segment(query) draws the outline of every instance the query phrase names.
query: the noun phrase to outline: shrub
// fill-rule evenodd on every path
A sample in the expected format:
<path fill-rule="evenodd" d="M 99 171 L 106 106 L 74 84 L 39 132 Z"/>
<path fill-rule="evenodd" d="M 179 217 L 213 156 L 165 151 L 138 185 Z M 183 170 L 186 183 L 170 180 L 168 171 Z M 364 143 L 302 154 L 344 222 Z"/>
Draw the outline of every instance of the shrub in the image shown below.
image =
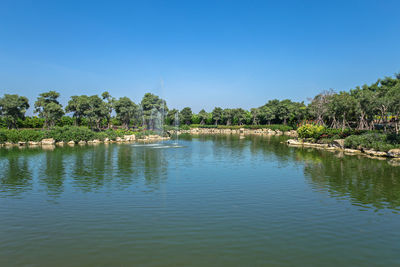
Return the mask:
<path fill-rule="evenodd" d="M 352 148 L 356 148 L 373 149 L 379 151 L 387 151 L 394 148 L 399 147 L 398 136 L 389 135 L 371 132 L 361 135 L 354 135 L 350 136 L 345 139 L 345 147 Z"/>
<path fill-rule="evenodd" d="M 285 131 L 293 130 L 293 127 L 286 125 L 275 124 L 271 125 L 204 125 L 196 124 L 192 124 L 191 123 L 190 128 L 209 128 L 228 129 L 238 129 L 242 128 L 249 129 L 267 129 Z"/>
<path fill-rule="evenodd" d="M 5 143 L 7 140 L 7 136 L 6 131 L 8 130 L 4 129 L 0 129 L 0 144 Z"/>
<path fill-rule="evenodd" d="M 325 131 L 325 127 L 323 126 L 311 124 L 306 124 L 302 126 L 300 126 L 297 130 L 297 132 L 300 138 L 308 138 L 319 139 L 324 131 Z"/>
<path fill-rule="evenodd" d="M 62 126 L 64 127 L 55 127 L 50 130 L 46 132 L 46 138 L 52 138 L 56 140 L 54 141 L 63 141 L 67 142 L 72 140 L 73 141 L 78 142 L 82 140 L 85 141 L 93 140 L 94 138 L 95 133 L 88 128 L 86 127 L 66 126 Z"/>
<path fill-rule="evenodd" d="M 45 136 L 44 131 L 40 130 L 27 129 L 19 131 L 19 141 L 26 141 L 24 142 L 33 141 L 37 141 L 35 142 L 41 141 L 44 137 Z"/>

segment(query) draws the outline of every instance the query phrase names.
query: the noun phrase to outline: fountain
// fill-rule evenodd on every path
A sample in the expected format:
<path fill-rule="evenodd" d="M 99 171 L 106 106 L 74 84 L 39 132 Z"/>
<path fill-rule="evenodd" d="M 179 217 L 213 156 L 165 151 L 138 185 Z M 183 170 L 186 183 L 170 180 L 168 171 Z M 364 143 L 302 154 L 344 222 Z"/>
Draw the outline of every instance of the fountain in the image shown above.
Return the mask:
<path fill-rule="evenodd" d="M 174 143 L 176 145 L 178 145 L 178 141 L 179 137 L 178 138 L 179 124 L 179 112 L 176 112 L 174 116 L 174 122 L 176 137 L 176 139 Z"/>

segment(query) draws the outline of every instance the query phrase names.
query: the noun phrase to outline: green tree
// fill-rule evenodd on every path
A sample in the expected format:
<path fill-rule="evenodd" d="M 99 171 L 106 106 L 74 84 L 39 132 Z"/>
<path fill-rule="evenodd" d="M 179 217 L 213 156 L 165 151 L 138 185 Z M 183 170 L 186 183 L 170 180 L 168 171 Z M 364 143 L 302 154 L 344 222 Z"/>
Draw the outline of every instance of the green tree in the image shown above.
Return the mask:
<path fill-rule="evenodd" d="M 221 122 L 223 114 L 223 112 L 222 108 L 218 107 L 215 107 L 213 111 L 212 112 L 212 118 L 216 126 L 219 122 Z"/>
<path fill-rule="evenodd" d="M 62 106 L 58 101 L 60 94 L 55 91 L 48 91 L 50 92 L 41 93 L 37 99 L 34 105 L 35 109 L 34 112 L 38 114 L 40 118 L 44 118 L 44 127 L 48 128 L 54 126 L 60 120 L 64 113 Z"/>
<path fill-rule="evenodd" d="M 78 96 L 71 96 L 71 97 L 66 107 L 65 106 L 65 111 L 68 113 L 73 113 L 73 117 L 75 120 L 75 125 L 81 125 L 82 121 L 85 116 L 85 112 L 89 109 L 89 97 L 86 95 L 82 95 Z"/>
<path fill-rule="evenodd" d="M 253 126 L 254 125 L 258 125 L 260 121 L 260 116 L 261 112 L 260 108 L 251 108 L 250 113 L 251 111 L 251 116 Z"/>
<path fill-rule="evenodd" d="M 127 129 L 129 128 L 131 122 L 137 117 L 138 109 L 137 105 L 131 100 L 127 97 L 122 97 L 115 101 L 114 102 L 114 108 L 117 115 L 117 119 L 119 119 L 122 123 L 123 127 Z"/>
<path fill-rule="evenodd" d="M 177 109 L 171 109 L 173 110 L 169 110 L 167 114 L 167 118 L 170 123 L 170 125 L 179 125 L 180 121 L 182 120 L 181 115 Z"/>
<path fill-rule="evenodd" d="M 200 124 L 203 125 L 205 124 L 208 117 L 208 113 L 203 109 L 198 113 L 198 116 L 200 120 Z"/>
<path fill-rule="evenodd" d="M 141 110 L 144 122 L 146 126 L 146 128 L 150 128 L 153 129 L 154 127 L 154 118 L 158 112 L 160 114 L 162 118 L 164 118 L 168 111 L 167 104 L 166 106 L 166 101 L 160 98 L 160 97 L 150 93 L 146 93 L 143 97 L 141 103 Z"/>
<path fill-rule="evenodd" d="M 106 119 L 107 123 L 107 127 L 108 129 L 111 128 L 111 117 L 115 100 L 115 98 L 110 95 L 108 91 L 106 91 L 102 93 L 102 98 L 104 102 L 105 100 L 105 104 L 107 111 Z"/>
<path fill-rule="evenodd" d="M 232 109 L 227 108 L 223 110 L 222 114 L 222 118 L 225 123 L 227 126 L 232 125 L 232 123 L 234 119 L 234 110 Z"/>
<path fill-rule="evenodd" d="M 79 96 L 72 96 L 66 107 L 66 112 L 72 112 L 76 122 L 79 125 L 83 124 L 84 119 L 86 119 L 89 126 L 93 129 L 100 129 L 102 120 L 107 118 L 109 110 L 105 102 L 97 95 L 88 96 L 86 95 Z"/>
<path fill-rule="evenodd" d="M 273 110 L 270 106 L 264 106 L 260 108 L 261 110 L 261 117 L 266 121 L 269 126 L 274 118 L 275 120 L 275 114 Z"/>
<path fill-rule="evenodd" d="M 187 124 L 187 125 L 191 124 L 191 119 L 193 114 L 191 109 L 190 107 L 186 107 L 182 109 L 180 113 L 181 114 L 183 123 Z"/>
<path fill-rule="evenodd" d="M 9 129 L 18 127 L 17 126 L 17 120 L 20 119 L 24 119 L 24 118 L 26 111 L 29 107 L 29 102 L 27 98 L 23 96 L 20 96 L 16 94 L 6 94 L 1 98 L 0 99 L 0 114 L 4 119 L 6 122 L 7 126 Z"/>
<path fill-rule="evenodd" d="M 237 108 L 232 110 L 233 116 L 234 121 L 239 125 L 243 125 L 246 120 L 247 113 L 244 109 L 240 108 Z"/>

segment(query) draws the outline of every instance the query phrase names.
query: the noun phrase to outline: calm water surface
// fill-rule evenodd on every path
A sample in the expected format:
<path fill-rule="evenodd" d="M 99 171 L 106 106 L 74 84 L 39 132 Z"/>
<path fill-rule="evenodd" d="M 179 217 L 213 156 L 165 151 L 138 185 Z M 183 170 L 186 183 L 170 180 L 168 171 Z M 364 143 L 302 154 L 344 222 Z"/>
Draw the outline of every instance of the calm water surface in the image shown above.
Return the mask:
<path fill-rule="evenodd" d="M 280 143 L 281 137 L 248 137 L 241 139 L 237 136 L 201 136 L 185 138 L 178 143 L 183 147 L 168 147 L 173 141 L 161 145 L 145 146 L 130 144 L 56 148 L 52 150 L 32 149 L 0 149 L 0 266 L 313 266 L 400 266 L 400 167 L 391 166 L 388 162 L 311 149 L 291 148 Z"/>

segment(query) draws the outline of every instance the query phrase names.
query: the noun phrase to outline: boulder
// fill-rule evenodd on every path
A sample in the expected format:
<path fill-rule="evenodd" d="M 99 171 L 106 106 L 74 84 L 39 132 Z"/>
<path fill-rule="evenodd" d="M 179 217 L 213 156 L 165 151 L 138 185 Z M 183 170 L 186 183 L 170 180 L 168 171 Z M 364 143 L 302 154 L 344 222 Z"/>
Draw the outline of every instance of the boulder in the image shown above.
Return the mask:
<path fill-rule="evenodd" d="M 110 139 L 108 137 L 104 139 L 104 143 L 106 143 L 110 142 Z"/>
<path fill-rule="evenodd" d="M 42 145 L 53 145 L 55 144 L 55 140 L 53 138 L 49 138 L 47 139 L 43 139 L 41 142 Z"/>
<path fill-rule="evenodd" d="M 98 139 L 94 139 L 93 142 L 93 144 L 98 144 L 102 142 Z"/>
<path fill-rule="evenodd" d="M 124 135 L 124 138 L 122 138 L 126 141 L 135 141 L 136 138 L 134 134 L 130 135 Z"/>
<path fill-rule="evenodd" d="M 342 149 L 344 148 L 344 144 L 345 140 L 343 139 L 335 139 L 337 140 L 333 140 L 333 146 L 338 147 Z"/>
<path fill-rule="evenodd" d="M 275 133 L 275 135 L 283 135 L 283 132 L 279 130 L 276 130 Z"/>
<path fill-rule="evenodd" d="M 118 137 L 116 139 L 117 142 L 122 142 L 124 140 L 122 138 Z"/>
<path fill-rule="evenodd" d="M 56 143 L 56 145 L 61 146 L 65 145 L 64 144 L 64 142 L 62 141 L 60 141 Z"/>
<path fill-rule="evenodd" d="M 26 142 L 20 141 L 18 143 L 19 146 L 25 146 L 26 144 Z"/>
<path fill-rule="evenodd" d="M 82 140 L 77 143 L 80 145 L 85 145 L 86 143 L 87 142 Z"/>
<path fill-rule="evenodd" d="M 360 150 L 352 149 L 347 149 L 346 147 L 345 152 L 347 153 L 354 154 L 358 154 L 362 152 Z"/>
<path fill-rule="evenodd" d="M 364 150 L 364 153 L 371 156 L 378 157 L 385 157 L 388 155 L 386 154 L 388 153 L 379 151 L 371 150 Z"/>
<path fill-rule="evenodd" d="M 287 139 L 287 144 L 292 145 L 297 145 L 298 146 L 303 144 L 297 140 L 293 139 L 289 139 L 288 141 Z"/>
<path fill-rule="evenodd" d="M 39 145 L 39 142 L 29 141 L 28 144 L 30 146 L 35 146 Z"/>
<path fill-rule="evenodd" d="M 390 157 L 396 158 L 400 158 L 400 149 L 392 149 L 388 151 L 387 155 Z"/>
<path fill-rule="evenodd" d="M 75 145 L 75 142 L 71 140 L 72 141 L 70 141 L 66 144 L 71 145 Z"/>

